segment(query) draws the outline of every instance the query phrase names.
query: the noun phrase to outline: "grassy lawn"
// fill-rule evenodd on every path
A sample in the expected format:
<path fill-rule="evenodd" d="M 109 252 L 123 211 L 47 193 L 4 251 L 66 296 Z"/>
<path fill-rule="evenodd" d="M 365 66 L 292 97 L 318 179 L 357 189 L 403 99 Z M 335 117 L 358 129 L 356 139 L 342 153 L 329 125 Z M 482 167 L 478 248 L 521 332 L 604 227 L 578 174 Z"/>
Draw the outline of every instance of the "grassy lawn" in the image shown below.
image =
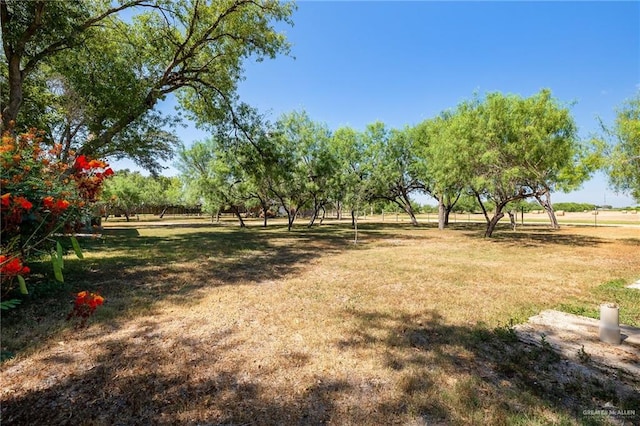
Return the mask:
<path fill-rule="evenodd" d="M 606 383 L 585 383 L 584 376 L 556 380 L 561 360 L 551 351 L 529 347 L 516 341 L 509 325 L 549 308 L 596 317 L 601 302 L 618 301 L 623 323 L 640 327 L 640 291 L 625 289 L 625 285 L 640 278 L 640 229 L 631 227 L 567 227 L 553 233 L 543 225 L 530 225 L 513 232 L 503 226 L 492 239 L 482 238 L 483 225 L 459 222 L 440 232 L 433 223 L 414 228 L 402 221 L 359 222 L 359 245 L 353 245 L 353 233 L 347 221 L 307 229 L 301 222 L 289 233 L 281 222 L 262 230 L 255 221 L 246 229 L 239 229 L 231 221 L 216 225 L 204 220 L 180 221 L 168 217 L 162 227 L 150 222 L 106 222 L 103 238 L 83 240 L 86 260 L 65 259 L 65 285 L 42 285 L 22 308 L 2 316 L 2 350 L 17 355 L 0 366 L 2 422 L 21 424 L 507 424 L 595 424 L 612 419 L 582 416 L 583 411 L 614 403 L 617 408 L 640 410 L 636 398 L 622 398 L 615 392 L 615 378 Z M 78 329 L 66 321 L 73 290 L 99 290 L 108 300 L 85 329 Z"/>

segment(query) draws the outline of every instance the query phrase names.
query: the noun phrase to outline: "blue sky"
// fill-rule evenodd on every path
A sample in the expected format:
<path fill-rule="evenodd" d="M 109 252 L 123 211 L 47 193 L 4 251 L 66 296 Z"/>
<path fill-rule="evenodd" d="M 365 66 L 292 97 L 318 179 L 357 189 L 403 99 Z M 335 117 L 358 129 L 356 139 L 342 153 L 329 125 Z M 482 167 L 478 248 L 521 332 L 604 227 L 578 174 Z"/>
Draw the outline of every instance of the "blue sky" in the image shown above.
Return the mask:
<path fill-rule="evenodd" d="M 291 55 L 258 63 L 246 62 L 245 81 L 238 86 L 241 99 L 276 118 L 283 113 L 304 108 L 313 119 L 325 123 L 333 130 L 346 124 L 361 130 L 368 123 L 379 120 L 392 127 L 414 125 L 478 93 L 497 91 L 528 96 L 549 87 L 557 99 L 574 105 L 570 108 L 583 138 L 599 130 L 596 116 L 612 124 L 615 109 L 640 89 L 640 2 L 319 2 L 301 1 L 293 17 L 294 27 L 281 26 L 292 45 Z M 619 206 L 634 204 L 631 199 L 608 190 L 604 176 L 598 174 L 580 190 L 570 194 L 554 194 L 554 200 L 613 204 Z M 187 143 L 204 138 L 205 134 L 190 127 L 178 134 Z"/>

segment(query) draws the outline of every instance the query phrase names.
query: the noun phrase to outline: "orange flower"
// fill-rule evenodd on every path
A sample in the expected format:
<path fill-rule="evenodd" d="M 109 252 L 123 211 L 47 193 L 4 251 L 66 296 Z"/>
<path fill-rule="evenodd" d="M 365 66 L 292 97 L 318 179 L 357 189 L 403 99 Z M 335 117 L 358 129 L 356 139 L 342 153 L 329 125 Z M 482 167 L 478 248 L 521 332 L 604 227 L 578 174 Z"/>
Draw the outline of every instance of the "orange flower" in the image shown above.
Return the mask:
<path fill-rule="evenodd" d="M 87 164 L 88 168 L 102 168 L 106 166 L 106 163 L 103 162 L 99 160 L 92 160 Z"/>
<path fill-rule="evenodd" d="M 50 210 L 53 212 L 60 212 L 66 210 L 71 204 L 70 202 L 64 199 L 60 199 L 56 200 L 52 196 L 48 196 L 43 198 L 43 204 L 45 208 Z"/>
<path fill-rule="evenodd" d="M 76 300 L 75 303 L 76 305 L 80 305 L 84 304 L 88 295 L 88 292 L 86 291 L 81 291 L 83 292 L 79 292 L 76 296 Z"/>
<path fill-rule="evenodd" d="M 49 209 L 52 209 L 54 205 L 54 198 L 51 196 L 46 196 L 48 197 L 44 197 L 43 202 L 44 206 Z"/>
<path fill-rule="evenodd" d="M 49 150 L 49 152 L 50 154 L 55 156 L 59 155 L 62 151 L 62 146 L 63 145 L 55 143 L 53 148 Z"/>
<path fill-rule="evenodd" d="M 10 198 L 11 194 L 9 193 L 5 193 L 7 194 L 3 194 L 0 198 L 1 198 L 1 206 L 4 207 L 8 207 L 10 204 Z"/>
<path fill-rule="evenodd" d="M 88 302 L 87 303 L 91 309 L 96 309 L 98 305 L 99 306 L 103 304 L 104 300 L 102 296 L 95 294 L 92 293 L 91 296 L 92 296 Z"/>
<path fill-rule="evenodd" d="M 66 200 L 62 199 L 63 200 L 57 200 L 55 204 L 55 209 L 58 210 L 65 210 L 70 206 L 70 202 Z"/>
<path fill-rule="evenodd" d="M 95 310 L 96 308 L 104 303 L 104 298 L 96 293 L 91 293 L 87 291 L 83 291 L 76 294 L 75 306 L 79 307 L 82 305 L 87 305 L 91 310 Z"/>
<path fill-rule="evenodd" d="M 26 210 L 30 210 L 33 206 L 33 204 L 25 198 L 23 197 L 16 197 L 15 200 L 15 202 L 19 204 L 22 208 Z"/>
<path fill-rule="evenodd" d="M 0 147 L 0 154 L 13 151 L 15 147 L 14 146 L 11 142 L 7 143 L 5 142 L 5 138 L 3 138 L 2 143 L 2 144 Z"/>

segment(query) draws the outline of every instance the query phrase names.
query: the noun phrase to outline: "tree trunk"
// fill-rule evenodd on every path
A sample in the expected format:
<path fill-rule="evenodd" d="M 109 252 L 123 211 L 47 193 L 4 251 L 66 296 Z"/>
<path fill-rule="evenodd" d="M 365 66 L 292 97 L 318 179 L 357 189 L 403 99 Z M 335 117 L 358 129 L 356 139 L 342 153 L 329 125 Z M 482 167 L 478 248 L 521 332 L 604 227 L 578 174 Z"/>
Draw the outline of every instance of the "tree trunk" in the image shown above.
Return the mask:
<path fill-rule="evenodd" d="M 246 226 L 242 218 L 238 207 L 236 206 L 234 206 L 234 211 L 239 221 L 239 224 L 241 228 L 245 228 Z"/>
<path fill-rule="evenodd" d="M 446 193 L 442 195 L 443 213 L 443 224 L 444 222 L 443 228 L 448 227 L 449 223 L 450 214 L 453 208 L 458 201 L 461 195 L 461 192 L 458 192 L 454 200 L 452 201 L 451 195 Z"/>
<path fill-rule="evenodd" d="M 409 206 L 408 210 L 407 208 L 407 213 L 408 213 L 410 217 L 411 223 L 414 226 L 418 226 L 419 224 L 415 215 L 412 208 Z"/>
<path fill-rule="evenodd" d="M 312 215 L 312 216 L 308 224 L 307 225 L 308 228 L 312 227 L 314 223 L 318 216 L 318 211 L 314 209 Z"/>
<path fill-rule="evenodd" d="M 517 224 L 516 222 L 516 218 L 514 214 L 514 211 L 508 211 L 511 227 L 512 227 L 513 231 L 516 231 Z"/>
<path fill-rule="evenodd" d="M 15 122 L 19 110 L 23 101 L 23 79 L 22 72 L 20 68 L 20 63 L 21 59 L 20 55 L 13 54 L 8 60 L 9 70 L 9 101 L 2 112 L 2 117 L 3 131 L 9 129 L 11 121 Z M 4 3 L 3 1 L 3 7 L 6 7 Z"/>
<path fill-rule="evenodd" d="M 163 218 L 165 214 L 168 209 L 168 206 L 165 206 L 159 216 L 160 220 L 161 219 Z"/>
<path fill-rule="evenodd" d="M 351 211 L 352 224 L 352 228 L 354 228 L 355 230 L 356 224 L 356 220 L 355 211 L 353 208 Z"/>
<path fill-rule="evenodd" d="M 484 216 L 487 223 L 488 224 L 490 223 L 490 219 L 488 215 L 488 213 L 484 205 L 481 200 L 480 195 L 479 193 L 475 192 L 476 198 L 480 206 Z"/>
<path fill-rule="evenodd" d="M 444 200 L 444 195 L 441 194 L 438 198 L 438 229 L 443 231 L 446 225 L 445 211 Z"/>
<path fill-rule="evenodd" d="M 322 225 L 326 215 L 326 211 L 325 207 L 323 207 L 321 208 L 323 213 L 322 214 L 319 225 Z"/>
<path fill-rule="evenodd" d="M 500 210 L 496 211 L 496 214 L 491 219 L 488 224 L 487 227 L 486 231 L 484 235 L 486 237 L 491 237 L 494 230 L 498 222 L 504 217 L 504 213 Z"/>
<path fill-rule="evenodd" d="M 307 226 L 308 228 L 312 227 L 315 222 L 315 221 L 319 215 L 320 208 L 322 207 L 322 203 L 318 203 L 315 198 L 314 201 L 314 206 L 312 216 Z"/>
<path fill-rule="evenodd" d="M 407 212 L 410 217 L 411 223 L 414 226 L 418 226 L 419 224 L 416 217 L 407 194 L 406 193 L 402 196 L 404 203 L 404 205 L 400 206 Z"/>
<path fill-rule="evenodd" d="M 354 245 L 357 245 L 358 239 L 358 232 L 357 221 L 357 217 L 358 216 L 354 215 Z"/>
<path fill-rule="evenodd" d="M 263 227 L 265 228 L 267 227 L 268 211 L 268 206 L 267 206 L 263 204 L 262 206 L 263 214 Z"/>
<path fill-rule="evenodd" d="M 295 217 L 295 213 L 292 214 L 291 212 L 287 211 L 288 219 L 288 231 L 291 231 Z"/>
<path fill-rule="evenodd" d="M 449 223 L 450 214 L 452 210 L 452 207 L 446 206 L 445 205 L 444 214 L 444 223 L 445 227 L 448 227 Z"/>
<path fill-rule="evenodd" d="M 540 195 L 536 195 L 535 198 L 544 209 L 548 215 L 550 220 L 551 226 L 554 229 L 559 229 L 560 227 L 556 217 L 554 209 L 550 199 L 550 192 L 546 190 L 544 194 L 546 198 L 543 200 Z"/>

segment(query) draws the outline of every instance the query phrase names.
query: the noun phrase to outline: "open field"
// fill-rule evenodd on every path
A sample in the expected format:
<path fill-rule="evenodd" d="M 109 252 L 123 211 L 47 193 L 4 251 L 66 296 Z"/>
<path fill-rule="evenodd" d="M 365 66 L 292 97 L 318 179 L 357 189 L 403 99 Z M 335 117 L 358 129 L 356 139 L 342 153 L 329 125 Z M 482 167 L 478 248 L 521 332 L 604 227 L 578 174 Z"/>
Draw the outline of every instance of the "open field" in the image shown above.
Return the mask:
<path fill-rule="evenodd" d="M 2 424 L 530 424 L 592 424 L 640 421 L 640 416 L 624 419 L 584 415 L 585 410 L 597 410 L 608 404 L 640 414 L 640 382 L 586 380 L 583 376 L 557 378 L 563 362 L 554 352 L 517 343 L 510 325 L 548 308 L 593 316 L 601 302 L 616 301 L 621 307 L 621 322 L 640 327 L 640 292 L 624 286 L 640 278 L 640 229 L 632 223 L 623 227 L 566 226 L 553 232 L 544 225 L 526 225 L 513 233 L 502 223 L 492 239 L 482 238 L 483 225 L 458 221 L 448 230 L 438 231 L 432 223 L 413 228 L 399 218 L 361 219 L 357 246 L 348 222 L 326 221 L 324 226 L 308 229 L 299 222 L 291 233 L 277 220 L 265 230 L 252 220 L 248 229 L 239 229 L 230 218 L 217 225 L 205 219 L 168 218 L 162 223 L 107 221 L 102 238 L 82 240 L 86 260 L 65 259 L 65 286 L 45 285 L 36 291 L 38 298 L 3 318 L 2 350 L 18 354 L 0 366 Z M 70 292 L 85 289 L 99 290 L 108 300 L 84 330 L 64 320 L 70 309 Z"/>

